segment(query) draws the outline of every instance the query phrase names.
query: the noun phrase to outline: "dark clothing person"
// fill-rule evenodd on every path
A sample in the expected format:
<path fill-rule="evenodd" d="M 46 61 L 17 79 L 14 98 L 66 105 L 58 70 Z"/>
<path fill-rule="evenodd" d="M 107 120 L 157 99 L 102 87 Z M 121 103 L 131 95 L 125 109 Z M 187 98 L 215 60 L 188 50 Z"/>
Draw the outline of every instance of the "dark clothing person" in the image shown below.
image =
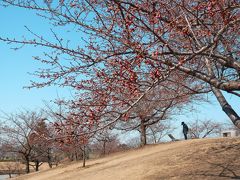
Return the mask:
<path fill-rule="evenodd" d="M 183 121 L 181 124 L 183 127 L 183 132 L 185 140 L 187 140 L 188 128 L 188 127 Z"/>

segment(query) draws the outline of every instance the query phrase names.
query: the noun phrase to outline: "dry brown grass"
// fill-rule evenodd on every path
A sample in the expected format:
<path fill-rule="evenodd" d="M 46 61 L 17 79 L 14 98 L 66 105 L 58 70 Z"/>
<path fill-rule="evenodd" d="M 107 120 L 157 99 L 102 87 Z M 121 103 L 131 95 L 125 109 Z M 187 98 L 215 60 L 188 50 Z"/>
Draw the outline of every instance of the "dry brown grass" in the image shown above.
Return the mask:
<path fill-rule="evenodd" d="M 156 145 L 152 145 L 141 149 L 133 150 L 121 153 L 117 153 L 107 157 L 99 159 L 91 160 L 87 162 L 87 167 L 82 168 L 80 162 L 61 166 L 56 168 L 18 177 L 16 180 L 98 180 L 149 180 L 170 179 L 183 180 L 187 179 L 202 180 L 214 179 L 218 180 L 223 179 L 240 179 L 240 138 L 222 138 L 220 139 L 200 139 L 167 143 Z"/>
<path fill-rule="evenodd" d="M 25 170 L 25 164 L 19 162 L 15 163 L 17 162 L 5 161 L 4 162 L 0 162 L 0 170 Z M 39 170 L 44 170 L 49 169 L 49 167 L 47 163 L 43 163 L 39 168 Z M 33 172 L 35 171 L 34 167 L 31 165 L 35 165 L 34 164 L 32 161 L 30 168 L 30 171 Z"/>

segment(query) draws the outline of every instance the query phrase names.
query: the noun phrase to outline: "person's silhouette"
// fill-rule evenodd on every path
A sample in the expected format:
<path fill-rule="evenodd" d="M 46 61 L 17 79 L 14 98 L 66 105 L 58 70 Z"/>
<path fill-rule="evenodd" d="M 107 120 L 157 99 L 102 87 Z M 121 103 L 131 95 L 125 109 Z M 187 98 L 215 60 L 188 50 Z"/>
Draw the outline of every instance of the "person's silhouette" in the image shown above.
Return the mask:
<path fill-rule="evenodd" d="M 185 140 L 187 140 L 188 128 L 188 127 L 183 121 L 181 124 L 183 127 L 183 132 Z"/>

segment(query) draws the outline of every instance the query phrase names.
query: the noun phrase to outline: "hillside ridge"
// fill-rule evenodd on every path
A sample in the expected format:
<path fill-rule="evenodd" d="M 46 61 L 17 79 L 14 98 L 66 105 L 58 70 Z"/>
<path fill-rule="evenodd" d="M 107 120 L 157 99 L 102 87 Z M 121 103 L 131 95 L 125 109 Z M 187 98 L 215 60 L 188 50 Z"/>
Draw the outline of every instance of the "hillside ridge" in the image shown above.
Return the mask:
<path fill-rule="evenodd" d="M 165 143 L 154 145 L 149 145 L 143 148 L 136 149 L 117 153 L 101 158 L 87 161 L 87 165 L 85 168 L 81 167 L 81 162 L 78 162 L 60 166 L 59 167 L 14 178 L 16 180 L 77 180 L 81 179 L 86 180 L 123 180 L 127 179 L 140 180 L 178 179 L 184 180 L 185 179 L 217 179 L 215 180 L 224 179 L 240 179 L 240 158 L 239 154 L 240 150 L 240 138 L 219 138 L 217 139 L 199 139 L 183 141 Z"/>

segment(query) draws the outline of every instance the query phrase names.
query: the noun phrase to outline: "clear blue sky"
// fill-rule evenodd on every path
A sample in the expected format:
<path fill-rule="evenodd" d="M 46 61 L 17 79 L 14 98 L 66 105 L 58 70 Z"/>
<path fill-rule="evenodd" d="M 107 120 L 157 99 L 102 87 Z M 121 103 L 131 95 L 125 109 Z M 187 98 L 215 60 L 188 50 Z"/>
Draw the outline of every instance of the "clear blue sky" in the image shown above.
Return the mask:
<path fill-rule="evenodd" d="M 66 89 L 63 90 L 57 87 L 53 87 L 38 89 L 23 89 L 23 86 L 30 85 L 29 81 L 34 78 L 26 73 L 32 72 L 42 65 L 32 60 L 32 56 L 37 55 L 41 55 L 42 51 L 43 50 L 29 46 L 28 46 L 16 51 L 9 48 L 14 46 L 0 42 L 0 110 L 7 112 L 14 112 L 22 108 L 34 109 L 43 106 L 42 100 L 52 100 L 57 97 L 57 91 L 61 97 L 68 96 L 70 90 Z M 50 34 L 49 25 L 47 21 L 35 15 L 32 11 L 13 8 L 4 8 L 0 7 L 0 18 L 1 22 L 0 35 L 7 37 L 16 37 L 21 38 L 22 34 L 28 36 L 28 31 L 24 28 L 25 24 L 35 32 L 46 35 Z M 195 118 L 201 119 L 214 119 L 218 121 L 227 122 L 227 116 L 222 111 L 218 103 L 214 100 L 215 98 L 210 96 L 209 98 L 213 104 L 204 104 L 196 105 L 195 107 L 197 111 L 188 113 L 178 118 L 179 125 L 182 120 L 188 122 Z M 240 107 L 235 98 L 229 96 L 228 98 L 233 106 L 237 108 L 237 112 L 240 113 Z"/>
<path fill-rule="evenodd" d="M 57 92 L 60 97 L 68 96 L 70 90 L 66 89 L 62 89 L 55 87 L 50 87 L 38 89 L 23 89 L 23 85 L 24 86 L 30 85 L 30 80 L 35 78 L 27 73 L 32 72 L 41 66 L 41 64 L 33 60 L 32 56 L 42 54 L 42 50 L 40 49 L 29 46 L 27 46 L 17 51 L 10 49 L 14 45 L 8 45 L 0 41 L 0 110 L 7 112 L 15 112 L 23 108 L 31 109 L 35 109 L 43 106 L 43 100 L 52 100 L 57 97 Z M 43 33 L 44 35 L 48 35 L 50 32 L 49 28 L 49 24 L 41 18 L 37 16 L 31 11 L 13 8 L 4 8 L 0 7 L 0 19 L 2 23 L 0 30 L 0 35 L 4 37 L 16 37 L 21 38 L 23 35 L 28 36 L 29 34 L 24 26 L 26 25 L 30 28 L 35 32 Z"/>

